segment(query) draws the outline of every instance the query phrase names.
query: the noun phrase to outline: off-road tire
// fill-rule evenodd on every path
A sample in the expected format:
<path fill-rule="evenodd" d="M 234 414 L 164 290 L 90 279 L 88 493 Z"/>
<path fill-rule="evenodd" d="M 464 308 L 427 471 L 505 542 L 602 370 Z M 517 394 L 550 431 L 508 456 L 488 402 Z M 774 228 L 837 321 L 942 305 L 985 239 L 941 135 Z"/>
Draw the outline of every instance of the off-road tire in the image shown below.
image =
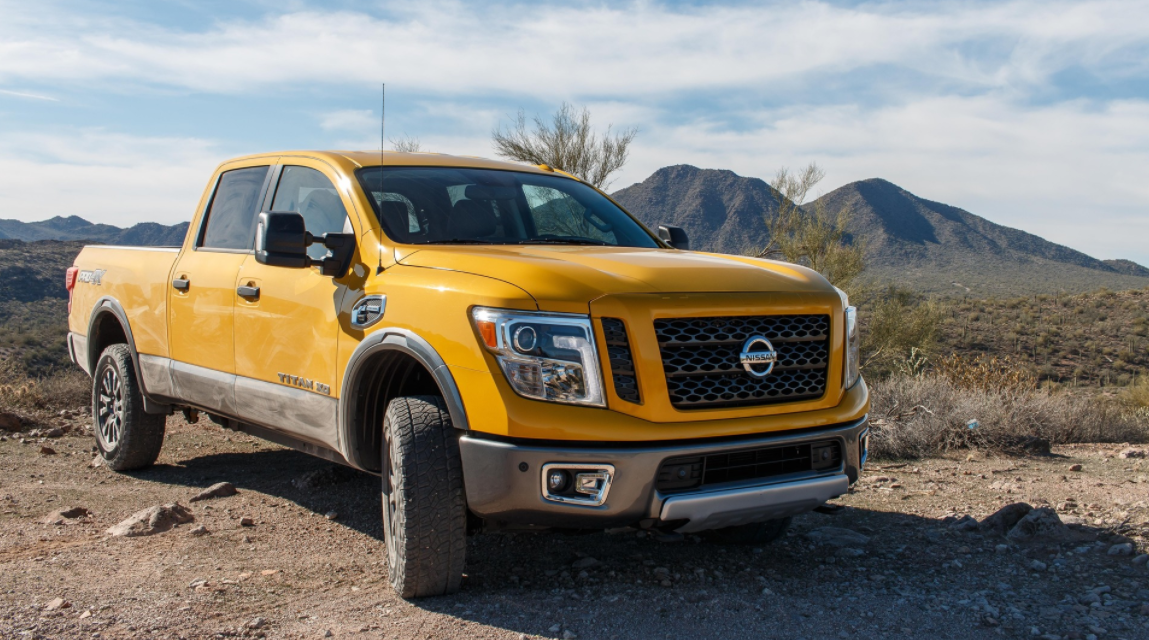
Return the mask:
<path fill-rule="evenodd" d="M 398 397 L 389 403 L 385 416 L 382 458 L 384 462 L 382 495 L 384 528 L 391 584 L 401 598 L 416 598 L 450 594 L 460 590 L 465 564 L 467 513 L 461 461 L 456 433 L 442 399 L 434 396 Z"/>
<path fill-rule="evenodd" d="M 756 523 L 752 523 L 708 531 L 703 534 L 708 540 L 721 544 L 740 544 L 744 545 L 757 544 L 767 544 L 783 536 L 791 523 L 792 518 L 786 517 Z"/>
<path fill-rule="evenodd" d="M 93 427 L 98 451 L 107 467 L 116 471 L 126 471 L 144 468 L 153 464 L 159 455 L 165 435 L 166 416 L 147 413 L 144 409 L 144 400 L 129 347 L 124 344 L 114 344 L 105 349 L 98 360 L 93 377 L 92 407 Z"/>

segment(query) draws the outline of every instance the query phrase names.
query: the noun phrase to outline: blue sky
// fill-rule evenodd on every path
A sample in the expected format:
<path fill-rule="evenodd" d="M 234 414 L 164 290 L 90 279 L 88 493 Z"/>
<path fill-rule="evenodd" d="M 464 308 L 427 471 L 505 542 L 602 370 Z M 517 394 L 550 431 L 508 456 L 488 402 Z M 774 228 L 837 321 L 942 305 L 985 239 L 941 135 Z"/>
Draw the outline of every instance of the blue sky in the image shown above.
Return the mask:
<path fill-rule="evenodd" d="M 823 192 L 857 179 L 881 176 L 911 191 L 1102 257 L 1149 260 L 1149 2 L 730 2 L 608 3 L 466 2 L 140 1 L 0 1 L 0 218 L 35 220 L 68 213 L 123 226 L 149 219 L 169 223 L 187 219 L 213 166 L 234 154 L 293 148 L 378 148 L 379 82 L 388 82 L 387 137 L 414 136 L 430 151 L 491 156 L 490 131 L 518 110 L 549 112 L 564 100 L 590 107 L 597 122 L 640 128 L 630 162 L 612 188 L 640 181 L 661 166 L 685 163 L 769 179 L 779 167 L 818 161 L 827 171 Z"/>

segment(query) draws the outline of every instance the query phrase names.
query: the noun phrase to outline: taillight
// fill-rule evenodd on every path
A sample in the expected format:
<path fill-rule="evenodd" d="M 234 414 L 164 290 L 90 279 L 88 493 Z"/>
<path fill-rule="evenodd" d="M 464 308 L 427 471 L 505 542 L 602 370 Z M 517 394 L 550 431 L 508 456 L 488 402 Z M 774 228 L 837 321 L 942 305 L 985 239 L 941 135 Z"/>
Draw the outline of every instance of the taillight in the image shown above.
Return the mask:
<path fill-rule="evenodd" d="M 68 310 L 69 314 L 71 311 L 71 302 L 72 292 L 76 283 L 80 269 L 74 266 L 68 268 L 66 272 L 66 289 L 69 295 Z"/>

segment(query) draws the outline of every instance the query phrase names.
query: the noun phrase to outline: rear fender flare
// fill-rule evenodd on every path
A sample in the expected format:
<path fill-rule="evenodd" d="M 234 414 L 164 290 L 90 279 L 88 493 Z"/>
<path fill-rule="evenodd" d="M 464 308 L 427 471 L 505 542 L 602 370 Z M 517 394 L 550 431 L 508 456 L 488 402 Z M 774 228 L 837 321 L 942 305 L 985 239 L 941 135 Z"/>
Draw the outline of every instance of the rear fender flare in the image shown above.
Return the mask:
<path fill-rule="evenodd" d="M 156 401 L 150 397 L 142 380 L 139 358 L 130 324 L 122 306 L 114 297 L 104 296 L 97 301 L 90 316 L 87 337 L 87 358 L 90 371 L 94 377 L 97 364 L 102 352 L 98 347 L 98 341 L 95 334 L 100 323 L 105 316 L 112 315 L 120 326 L 128 345 L 136 374 L 141 383 L 139 387 L 142 391 L 145 411 L 149 413 L 162 414 L 171 414 L 171 406 Z"/>

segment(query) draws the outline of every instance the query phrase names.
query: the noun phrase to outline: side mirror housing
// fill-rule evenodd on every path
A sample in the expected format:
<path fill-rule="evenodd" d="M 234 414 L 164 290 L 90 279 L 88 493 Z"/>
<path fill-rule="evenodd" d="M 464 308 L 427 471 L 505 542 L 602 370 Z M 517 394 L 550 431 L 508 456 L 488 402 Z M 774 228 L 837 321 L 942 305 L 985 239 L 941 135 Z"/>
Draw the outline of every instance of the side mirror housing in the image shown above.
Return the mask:
<path fill-rule="evenodd" d="M 687 251 L 691 248 L 688 237 L 686 233 L 681 227 L 666 225 L 659 225 L 658 230 L 659 237 L 665 242 L 676 249 Z"/>
<path fill-rule="evenodd" d="M 310 235 L 307 231 L 303 216 L 295 212 L 261 212 L 259 216 L 256 236 L 255 251 L 256 261 L 261 264 L 291 268 L 307 268 L 311 262 L 307 254 L 307 248 L 310 244 Z"/>
<path fill-rule="evenodd" d="M 305 268 L 317 265 L 324 276 L 338 278 L 347 274 L 355 248 L 355 238 L 353 234 L 329 233 L 317 238 L 307 231 L 303 216 L 296 212 L 272 212 L 260 212 L 256 235 L 255 256 L 257 263 L 286 268 Z M 307 255 L 307 247 L 318 242 L 330 250 L 322 259 L 314 260 Z"/>

